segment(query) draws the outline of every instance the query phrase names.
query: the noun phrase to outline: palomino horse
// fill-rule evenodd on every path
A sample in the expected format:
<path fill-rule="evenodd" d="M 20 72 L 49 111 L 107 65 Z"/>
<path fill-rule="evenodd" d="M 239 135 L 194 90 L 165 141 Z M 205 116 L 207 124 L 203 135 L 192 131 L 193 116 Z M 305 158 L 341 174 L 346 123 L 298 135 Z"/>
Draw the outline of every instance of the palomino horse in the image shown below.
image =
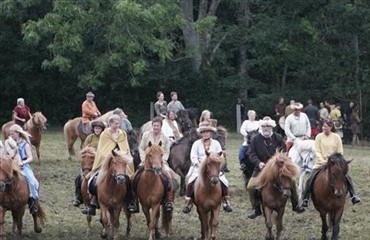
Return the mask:
<path fill-rule="evenodd" d="M 81 189 L 80 189 L 83 202 L 86 207 L 88 207 L 90 203 L 90 197 L 88 193 L 88 179 L 86 179 L 86 176 L 92 169 L 96 153 L 96 152 L 95 148 L 91 147 L 85 147 L 85 148 L 81 150 L 81 174 L 83 179 L 81 185 Z M 86 218 L 87 220 L 87 233 L 89 233 L 91 229 L 91 224 L 92 216 L 88 214 Z"/>
<path fill-rule="evenodd" d="M 168 162 L 170 167 L 180 176 L 180 196 L 183 196 L 185 193 L 185 179 L 186 175 L 189 170 L 191 164 L 190 157 L 190 153 L 192 145 L 199 137 L 199 136 L 195 128 L 192 128 L 191 130 L 185 133 L 183 137 L 176 142 L 174 144 L 171 148 Z"/>
<path fill-rule="evenodd" d="M 158 228 L 158 222 L 160 215 L 160 207 L 164 196 L 166 191 L 163 181 L 164 177 L 162 171 L 162 156 L 164 152 L 160 141 L 159 145 L 150 143 L 145 152 L 144 166 L 144 170 L 138 182 L 137 191 L 137 195 L 141 204 L 146 220 L 149 232 L 149 240 L 161 237 Z M 170 235 L 172 228 L 172 212 L 166 212 L 162 206 L 162 226 L 166 233 L 166 235 Z"/>
<path fill-rule="evenodd" d="M 344 210 L 344 206 L 347 192 L 346 181 L 346 176 L 348 172 L 348 164 L 352 161 L 346 161 L 342 154 L 336 153 L 329 157 L 327 162 L 316 176 L 313 186 L 312 195 L 312 200 L 317 211 L 319 211 L 322 222 L 321 234 L 321 240 L 328 240 L 327 233 L 329 227 L 332 228 L 332 235 L 330 239 L 337 240 L 339 235 L 341 218 Z M 327 215 L 329 218 L 329 222 L 330 226 L 328 226 L 327 219 Z"/>
<path fill-rule="evenodd" d="M 0 239 L 2 240 L 6 239 L 4 226 L 5 216 L 6 211 L 10 210 L 12 212 L 13 222 L 13 234 L 16 234 L 19 239 L 22 232 L 22 227 L 23 225 L 22 220 L 29 197 L 29 191 L 27 183 L 25 179 L 20 171 L 19 167 L 8 155 L 0 156 Z M 37 201 L 38 210 L 37 214 L 32 215 L 34 224 L 34 231 L 37 233 L 43 232 L 41 227 L 44 223 L 45 217 L 45 213 L 39 202 Z"/>
<path fill-rule="evenodd" d="M 280 239 L 281 232 L 283 227 L 283 217 L 286 204 L 292 193 L 291 190 L 294 186 L 295 182 L 294 179 L 298 173 L 299 170 L 297 165 L 284 153 L 276 152 L 267 163 L 261 172 L 258 180 L 261 193 L 263 210 L 267 232 L 266 239 L 272 240 L 275 239 L 272 232 L 273 222 L 276 224 L 276 240 Z M 277 215 L 273 216 L 273 212 L 277 212 Z M 274 216 L 275 221 L 272 220 Z"/>
<path fill-rule="evenodd" d="M 127 209 L 126 197 L 127 191 L 127 184 L 131 184 L 130 179 L 126 173 L 126 167 L 128 162 L 133 160 L 129 152 L 125 153 L 118 150 L 112 150 L 112 154 L 103 162 L 96 182 L 97 190 L 97 198 L 100 206 L 101 216 L 101 221 L 103 228 L 101 234 L 101 238 L 107 238 L 109 229 L 111 230 L 110 235 L 114 240 L 118 239 L 119 217 L 123 207 L 127 220 L 126 235 L 128 236 L 130 232 L 131 226 L 130 220 L 131 216 Z"/>
<path fill-rule="evenodd" d="M 36 153 L 40 164 L 40 150 L 41 136 L 41 132 L 42 130 L 46 130 L 46 124 L 47 120 L 45 116 L 40 112 L 39 111 L 32 114 L 31 120 L 30 118 L 26 123 L 25 126 L 26 131 L 32 136 L 30 139 L 31 140 L 31 144 L 36 147 Z M 4 139 L 8 138 L 9 134 L 9 128 L 16 122 L 12 121 L 9 121 L 2 126 L 2 130 L 4 138 Z"/>
<path fill-rule="evenodd" d="M 194 184 L 194 202 L 197 208 L 197 212 L 201 223 L 201 233 L 202 239 L 216 239 L 216 232 L 218 224 L 218 220 L 222 197 L 222 193 L 221 184 L 219 177 L 221 169 L 221 165 L 223 161 L 222 152 L 216 153 L 212 153 L 206 152 L 206 157 L 201 163 L 199 170 L 199 175 Z"/>
<path fill-rule="evenodd" d="M 191 128 L 189 132 L 184 134 L 183 138 L 179 139 L 177 143 L 175 143 L 171 149 L 169 157 L 168 162 L 170 166 L 176 173 L 180 175 L 180 196 L 183 196 L 185 193 L 185 177 L 189 171 L 191 165 L 190 154 L 192 145 L 194 141 L 200 138 L 195 128 Z M 221 126 L 217 126 L 217 133 L 212 137 L 219 141 L 221 146 L 224 151 L 225 149 L 227 134 L 227 129 Z M 226 156 L 225 159 L 226 162 Z"/>
<path fill-rule="evenodd" d="M 301 204 L 303 199 L 302 198 L 302 194 L 304 186 L 306 186 L 307 177 L 312 170 L 312 168 L 315 163 L 316 158 L 315 147 L 315 141 L 311 139 L 303 140 L 302 140 L 298 138 L 297 139 L 296 138 L 292 147 L 289 151 L 288 155 L 300 168 L 299 180 L 298 189 L 299 203 Z"/>

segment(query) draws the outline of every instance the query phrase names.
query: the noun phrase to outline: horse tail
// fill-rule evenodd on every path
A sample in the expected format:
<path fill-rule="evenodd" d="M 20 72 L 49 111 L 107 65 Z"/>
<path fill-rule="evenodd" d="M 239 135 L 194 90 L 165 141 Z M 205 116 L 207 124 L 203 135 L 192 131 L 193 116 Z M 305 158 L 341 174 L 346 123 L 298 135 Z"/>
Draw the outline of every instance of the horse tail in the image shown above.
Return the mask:
<path fill-rule="evenodd" d="M 173 213 L 171 210 L 170 212 L 166 211 L 162 206 L 162 227 L 168 237 L 172 230 L 172 219 Z"/>
<path fill-rule="evenodd" d="M 44 225 L 46 218 L 46 214 L 43 208 L 40 203 L 39 201 L 37 204 L 38 208 L 37 215 L 36 215 L 39 220 L 40 220 L 40 224 L 43 225 Z"/>

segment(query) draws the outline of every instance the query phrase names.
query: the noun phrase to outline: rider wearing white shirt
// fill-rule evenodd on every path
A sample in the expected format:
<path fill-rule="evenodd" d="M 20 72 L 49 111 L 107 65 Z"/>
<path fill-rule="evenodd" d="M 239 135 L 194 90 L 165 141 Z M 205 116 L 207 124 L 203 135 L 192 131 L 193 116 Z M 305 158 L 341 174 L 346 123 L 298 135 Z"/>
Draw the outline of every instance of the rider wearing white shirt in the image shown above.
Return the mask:
<path fill-rule="evenodd" d="M 171 145 L 183 136 L 180 131 L 177 123 L 175 119 L 176 114 L 172 111 L 170 110 L 168 111 L 167 112 L 167 116 L 162 122 L 162 127 L 161 129 L 163 134 L 169 138 Z"/>

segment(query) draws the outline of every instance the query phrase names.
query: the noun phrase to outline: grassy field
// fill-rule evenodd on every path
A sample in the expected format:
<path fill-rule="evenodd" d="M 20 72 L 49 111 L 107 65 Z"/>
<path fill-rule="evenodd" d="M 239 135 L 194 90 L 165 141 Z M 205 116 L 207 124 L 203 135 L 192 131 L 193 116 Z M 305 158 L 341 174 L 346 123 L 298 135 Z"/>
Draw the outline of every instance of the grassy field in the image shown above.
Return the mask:
<path fill-rule="evenodd" d="M 72 206 L 72 201 L 74 197 L 74 179 L 79 167 L 79 162 L 78 158 L 72 161 L 68 161 L 67 149 L 62 130 L 44 132 L 41 148 L 41 166 L 34 161 L 32 168 L 40 173 L 40 188 L 41 202 L 47 214 L 47 220 L 41 234 L 34 234 L 30 215 L 27 211 L 24 217 L 23 239 L 52 239 L 56 240 L 93 239 L 100 239 L 101 226 L 98 217 L 94 217 L 92 223 L 93 230 L 86 236 L 86 223 L 85 216 L 81 214 L 81 210 Z M 263 216 L 253 220 L 248 219 L 247 215 L 250 210 L 250 206 L 239 167 L 237 158 L 242 139 L 239 134 L 231 133 L 227 141 L 228 163 L 230 171 L 227 175 L 232 193 L 232 202 L 234 210 L 231 214 L 221 211 L 217 239 L 264 239 L 266 231 Z M 346 203 L 344 215 L 341 222 L 340 239 L 370 239 L 370 190 L 369 186 L 370 178 L 370 147 L 360 147 L 352 149 L 346 144 L 345 149 L 345 155 L 347 159 L 353 158 L 354 160 L 351 164 L 351 171 L 359 195 L 363 201 L 362 205 L 352 206 L 349 199 Z M 320 239 L 321 223 L 318 213 L 311 203 L 307 211 L 299 215 L 292 212 L 290 203 L 288 203 L 284 218 L 284 227 L 282 239 L 300 239 L 305 240 Z M 173 233 L 170 239 L 195 239 L 200 237 L 200 226 L 197 214 L 194 209 L 190 214 L 186 215 L 181 212 L 184 199 L 177 196 L 175 204 L 173 223 Z M 143 213 L 141 212 L 133 217 L 133 226 L 130 239 L 147 239 L 146 225 Z M 6 222 L 6 231 L 9 239 L 15 239 L 11 234 L 11 216 L 8 212 Z M 120 235 L 124 240 L 124 234 L 126 221 L 122 215 L 121 220 Z"/>

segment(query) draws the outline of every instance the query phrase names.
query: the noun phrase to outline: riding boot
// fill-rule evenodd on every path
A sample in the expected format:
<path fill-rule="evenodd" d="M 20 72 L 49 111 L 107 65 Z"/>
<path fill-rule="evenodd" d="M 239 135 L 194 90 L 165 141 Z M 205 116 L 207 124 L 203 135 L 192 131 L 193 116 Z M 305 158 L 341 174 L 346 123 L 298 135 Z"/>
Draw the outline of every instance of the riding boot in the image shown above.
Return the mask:
<path fill-rule="evenodd" d="M 128 176 L 126 174 L 126 184 L 127 192 L 125 200 L 128 204 L 127 208 L 130 213 L 139 213 L 139 205 L 138 200 L 132 186 L 132 184 Z"/>
<path fill-rule="evenodd" d="M 140 164 L 134 176 L 131 187 L 131 183 L 129 187 L 131 190 L 131 197 L 128 202 L 128 211 L 132 213 L 139 213 L 140 211 L 139 207 L 139 203 L 136 192 L 138 183 L 141 175 L 144 169 L 144 166 Z M 129 182 L 131 182 L 130 180 Z"/>
<path fill-rule="evenodd" d="M 228 186 L 227 188 L 222 182 L 221 185 L 222 189 L 223 203 L 223 208 L 225 212 L 232 212 L 233 210 L 230 203 L 230 198 Z"/>
<path fill-rule="evenodd" d="M 262 213 L 260 205 L 260 201 L 256 200 L 256 201 L 253 207 L 252 212 L 248 214 L 248 218 L 253 219 L 254 219 L 259 216 L 263 214 Z"/>
<path fill-rule="evenodd" d="M 319 171 L 319 169 L 313 169 L 308 179 L 307 180 L 305 185 L 303 189 L 302 196 L 303 200 L 302 203 L 302 207 L 308 207 L 308 204 L 311 191 L 313 187 L 314 179 L 315 179 L 317 174 Z"/>
<path fill-rule="evenodd" d="M 297 191 L 295 182 L 292 183 L 291 196 L 292 210 L 298 213 L 301 213 L 305 211 L 305 209 L 303 207 L 299 206 Z"/>
<path fill-rule="evenodd" d="M 348 175 L 346 175 L 346 183 L 348 191 L 349 191 L 352 203 L 353 204 L 361 203 L 361 199 L 357 196 L 356 195 L 354 188 L 353 182 L 351 177 Z"/>
<path fill-rule="evenodd" d="M 37 214 L 38 210 L 37 204 L 37 200 L 36 200 L 33 198 L 29 198 L 28 203 L 29 208 L 31 216 L 32 215 L 33 215 Z"/>
<path fill-rule="evenodd" d="M 169 187 L 171 188 L 167 191 L 166 195 L 166 199 L 164 205 L 164 209 L 166 212 L 170 212 L 173 211 L 173 202 L 175 193 L 174 192 L 172 189 L 172 187 Z"/>
<path fill-rule="evenodd" d="M 73 206 L 78 207 L 79 207 L 81 203 L 82 205 L 83 200 L 82 199 L 81 190 L 81 186 L 82 180 L 81 173 L 80 173 L 76 176 L 75 183 L 75 199 L 73 203 Z"/>
<path fill-rule="evenodd" d="M 95 216 L 96 214 L 97 203 L 96 196 L 92 195 L 91 198 L 89 206 L 85 209 L 81 211 L 83 214 L 88 215 Z"/>
<path fill-rule="evenodd" d="M 190 213 L 190 212 L 192 208 L 193 203 L 192 199 L 193 193 L 193 189 L 194 181 L 193 181 L 189 183 L 188 182 L 186 193 L 185 201 L 185 205 L 182 211 L 184 212 L 182 213 Z"/>

